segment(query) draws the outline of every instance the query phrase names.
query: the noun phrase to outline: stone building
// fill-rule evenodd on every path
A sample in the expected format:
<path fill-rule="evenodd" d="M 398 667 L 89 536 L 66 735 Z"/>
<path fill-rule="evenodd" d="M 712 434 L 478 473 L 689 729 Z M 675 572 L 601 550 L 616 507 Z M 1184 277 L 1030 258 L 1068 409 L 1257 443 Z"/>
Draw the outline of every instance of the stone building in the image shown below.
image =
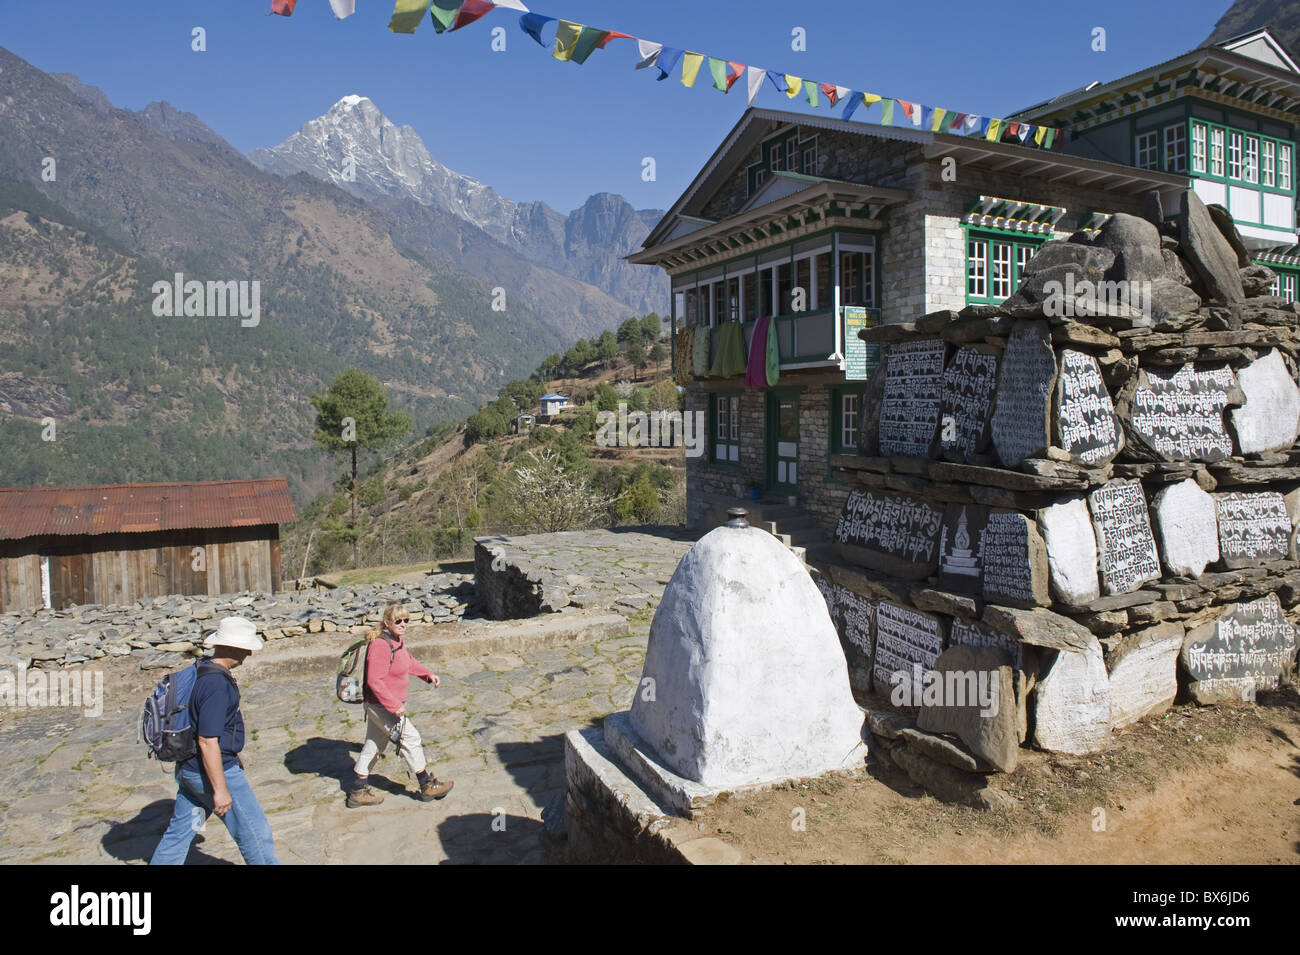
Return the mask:
<path fill-rule="evenodd" d="M 755 521 L 770 519 L 797 544 L 822 545 L 848 491 L 837 456 L 856 454 L 862 393 L 880 352 L 857 339 L 860 327 L 912 320 L 930 312 L 1001 303 L 1019 287 L 1022 269 L 1043 242 L 1098 228 L 1114 212 L 1136 213 L 1151 190 L 1169 202 L 1191 183 L 1208 202 L 1227 201 L 1256 260 L 1278 271 L 1278 295 L 1300 285 L 1300 248 L 1295 248 L 1294 119 L 1300 111 L 1300 76 L 1293 61 L 1265 30 L 1192 53 L 1103 87 L 1097 84 L 1023 112 L 1018 118 L 1070 128 L 1075 137 L 1060 151 L 912 128 L 848 122 L 817 115 L 750 108 L 629 262 L 662 266 L 672 279 L 672 330 L 691 329 L 710 336 L 706 364 L 713 371 L 724 325 L 739 322 L 746 356 L 759 318 L 770 315 L 779 353 L 779 378 L 773 386 L 747 391 L 743 376 L 695 375 L 686 388 L 687 410 L 704 415 L 709 437 L 706 454 L 687 460 L 687 520 L 693 527 L 719 523 L 727 507 L 744 498 Z M 1251 226 L 1245 185 L 1232 178 L 1256 151 L 1251 166 L 1262 223 Z M 1161 144 L 1152 161 L 1151 142 L 1157 128 Z"/>
<path fill-rule="evenodd" d="M 1272 268 L 1279 275 L 1273 293 L 1294 302 L 1300 282 L 1300 250 L 1297 246 L 1296 195 L 1296 133 L 1300 117 L 1300 66 L 1267 30 L 1259 30 L 1206 46 L 1108 83 L 1093 83 L 1020 112 L 1011 119 L 1072 129 L 1073 137 L 1063 148 L 1069 154 L 1188 175 L 1203 202 L 1225 206 L 1254 261 Z"/>
<path fill-rule="evenodd" d="M 725 323 L 740 322 L 747 350 L 759 316 L 770 315 L 780 354 L 779 379 L 773 387 L 749 391 L 739 377 L 697 376 L 686 387 L 687 410 L 704 413 L 709 435 L 707 454 L 687 460 L 688 523 L 712 524 L 740 498 L 769 502 L 758 518 L 775 517 L 793 529 L 806 529 L 814 547 L 838 514 L 848 488 L 835 456 L 856 454 L 860 398 L 879 354 L 862 344 L 855 333 L 863 325 L 908 321 L 930 312 L 1001 301 L 1017 289 L 1020 270 L 1039 246 L 1115 212 L 1135 212 L 1151 189 L 1171 197 L 1187 186 L 1185 176 L 936 132 L 869 125 L 781 111 L 749 109 L 686 191 L 629 261 L 662 266 L 672 278 L 672 329 L 688 328 L 709 336 L 712 361 Z"/>

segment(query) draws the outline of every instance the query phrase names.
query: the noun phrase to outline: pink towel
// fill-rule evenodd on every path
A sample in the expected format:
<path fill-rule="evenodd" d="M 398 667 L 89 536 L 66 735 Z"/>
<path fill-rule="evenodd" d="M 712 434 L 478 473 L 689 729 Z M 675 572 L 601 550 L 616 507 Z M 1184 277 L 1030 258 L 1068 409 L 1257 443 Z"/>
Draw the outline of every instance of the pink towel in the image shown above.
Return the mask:
<path fill-rule="evenodd" d="M 764 315 L 757 320 L 751 341 L 748 364 L 746 368 L 745 379 L 746 387 L 751 390 L 763 388 L 768 386 L 766 374 L 767 340 L 772 317 Z"/>

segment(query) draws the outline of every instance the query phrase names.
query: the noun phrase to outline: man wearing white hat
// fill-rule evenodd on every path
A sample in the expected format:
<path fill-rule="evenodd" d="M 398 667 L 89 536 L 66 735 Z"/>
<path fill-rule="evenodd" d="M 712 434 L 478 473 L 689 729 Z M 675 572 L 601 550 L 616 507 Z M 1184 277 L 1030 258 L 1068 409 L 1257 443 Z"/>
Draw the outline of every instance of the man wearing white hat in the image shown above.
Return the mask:
<path fill-rule="evenodd" d="M 172 820 L 156 849 L 150 864 L 183 864 L 195 836 L 212 811 L 223 820 L 247 864 L 280 864 L 275 856 L 271 828 L 244 773 L 239 755 L 244 745 L 244 726 L 239 707 L 239 688 L 230 671 L 263 646 L 253 623 L 241 617 L 222 618 L 216 632 L 209 636 L 204 645 L 213 648 L 213 657 L 200 663 L 190 703 L 198 750 L 197 755 L 176 764 L 178 790 Z"/>

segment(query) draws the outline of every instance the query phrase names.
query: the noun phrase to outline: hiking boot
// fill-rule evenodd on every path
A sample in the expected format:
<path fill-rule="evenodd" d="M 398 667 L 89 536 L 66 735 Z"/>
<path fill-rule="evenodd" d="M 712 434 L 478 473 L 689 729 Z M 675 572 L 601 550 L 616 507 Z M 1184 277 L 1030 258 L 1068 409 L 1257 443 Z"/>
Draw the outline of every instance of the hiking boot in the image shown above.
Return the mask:
<path fill-rule="evenodd" d="M 381 804 L 384 800 L 384 796 L 367 785 L 348 792 L 346 803 L 347 808 Z"/>
<path fill-rule="evenodd" d="M 429 801 L 443 798 L 450 792 L 454 785 L 454 781 L 447 781 L 441 782 L 434 777 L 430 777 L 428 781 L 421 786 L 419 794 L 422 801 Z"/>

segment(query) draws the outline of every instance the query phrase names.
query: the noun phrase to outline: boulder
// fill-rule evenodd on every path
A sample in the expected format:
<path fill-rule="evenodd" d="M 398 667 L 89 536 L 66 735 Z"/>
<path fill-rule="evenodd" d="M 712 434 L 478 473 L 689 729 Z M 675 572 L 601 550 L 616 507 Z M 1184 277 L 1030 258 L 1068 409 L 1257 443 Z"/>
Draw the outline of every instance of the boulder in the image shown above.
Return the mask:
<path fill-rule="evenodd" d="M 816 775 L 861 764 L 865 754 L 862 739 L 864 716 L 852 698 L 844 654 L 825 601 L 800 560 L 773 536 L 757 528 L 723 526 L 703 536 L 679 562 L 652 621 L 641 683 L 655 690 L 636 694 L 630 714 L 632 728 L 674 774 L 710 787 L 741 786 L 785 778 Z"/>
<path fill-rule="evenodd" d="M 917 728 L 922 730 L 956 735 L 979 758 L 999 771 L 1010 773 L 1017 765 L 1019 735 L 1017 723 L 1015 686 L 1011 658 L 1005 651 L 995 648 L 959 645 L 948 648 L 935 662 L 933 672 L 942 691 L 935 698 L 923 693 Z"/>
<path fill-rule="evenodd" d="M 1040 749 L 1076 755 L 1095 753 L 1108 747 L 1111 739 L 1111 708 L 1109 682 L 1101 646 L 1094 635 L 1086 631 L 1089 643 L 1082 652 L 1059 651 L 1033 691 L 1031 698 L 1034 725 L 1033 744 Z"/>
<path fill-rule="evenodd" d="M 1219 560 L 1220 554 L 1215 500 L 1190 478 L 1162 489 L 1152 499 L 1151 510 L 1158 547 L 1164 566 L 1171 575 L 1196 578 L 1201 576 L 1206 566 Z"/>
<path fill-rule="evenodd" d="M 1252 265 L 1251 257 L 1236 227 L 1231 213 L 1222 204 L 1207 204 L 1206 209 L 1212 221 L 1232 250 L 1237 260 L 1238 268 L 1246 268 Z"/>
<path fill-rule="evenodd" d="M 1246 454 L 1285 450 L 1295 442 L 1300 424 L 1300 391 L 1279 351 L 1275 348 L 1237 372 L 1238 383 L 1245 400 L 1242 406 L 1231 410 L 1230 419 L 1235 433 L 1238 453 Z"/>
<path fill-rule="evenodd" d="M 1116 213 L 1105 222 L 1099 231 L 1096 241 L 1098 247 L 1108 249 L 1115 253 L 1115 262 L 1105 275 L 1109 280 L 1134 282 L 1153 281 L 1164 274 L 1164 262 L 1161 252 L 1160 236 L 1155 224 L 1145 219 L 1123 213 Z"/>
<path fill-rule="evenodd" d="M 1184 638 L 1184 625 L 1175 621 L 1168 621 L 1122 635 L 1104 657 L 1108 671 L 1112 726 L 1116 729 L 1125 727 L 1150 714 L 1163 712 L 1171 707 L 1177 693 L 1177 660 Z"/>
<path fill-rule="evenodd" d="M 1049 567 L 1051 592 L 1060 603 L 1075 606 L 1085 604 L 1101 596 L 1097 571 L 1097 553 L 1096 540 L 1085 499 L 1079 495 L 1038 511 L 1038 524 L 1046 547 Z"/>
<path fill-rule="evenodd" d="M 1236 252 L 1215 223 L 1204 203 L 1194 191 L 1189 189 L 1183 193 L 1181 213 L 1179 219 L 1179 237 L 1182 252 L 1202 280 L 1208 295 L 1213 299 L 1228 305 L 1240 302 L 1245 298 L 1238 272 L 1240 265 Z"/>
<path fill-rule="evenodd" d="M 1266 296 L 1270 293 L 1273 284 L 1277 279 L 1277 274 L 1271 269 L 1266 266 L 1253 264 L 1239 269 L 1239 275 L 1241 279 L 1244 293 L 1248 297 Z"/>

